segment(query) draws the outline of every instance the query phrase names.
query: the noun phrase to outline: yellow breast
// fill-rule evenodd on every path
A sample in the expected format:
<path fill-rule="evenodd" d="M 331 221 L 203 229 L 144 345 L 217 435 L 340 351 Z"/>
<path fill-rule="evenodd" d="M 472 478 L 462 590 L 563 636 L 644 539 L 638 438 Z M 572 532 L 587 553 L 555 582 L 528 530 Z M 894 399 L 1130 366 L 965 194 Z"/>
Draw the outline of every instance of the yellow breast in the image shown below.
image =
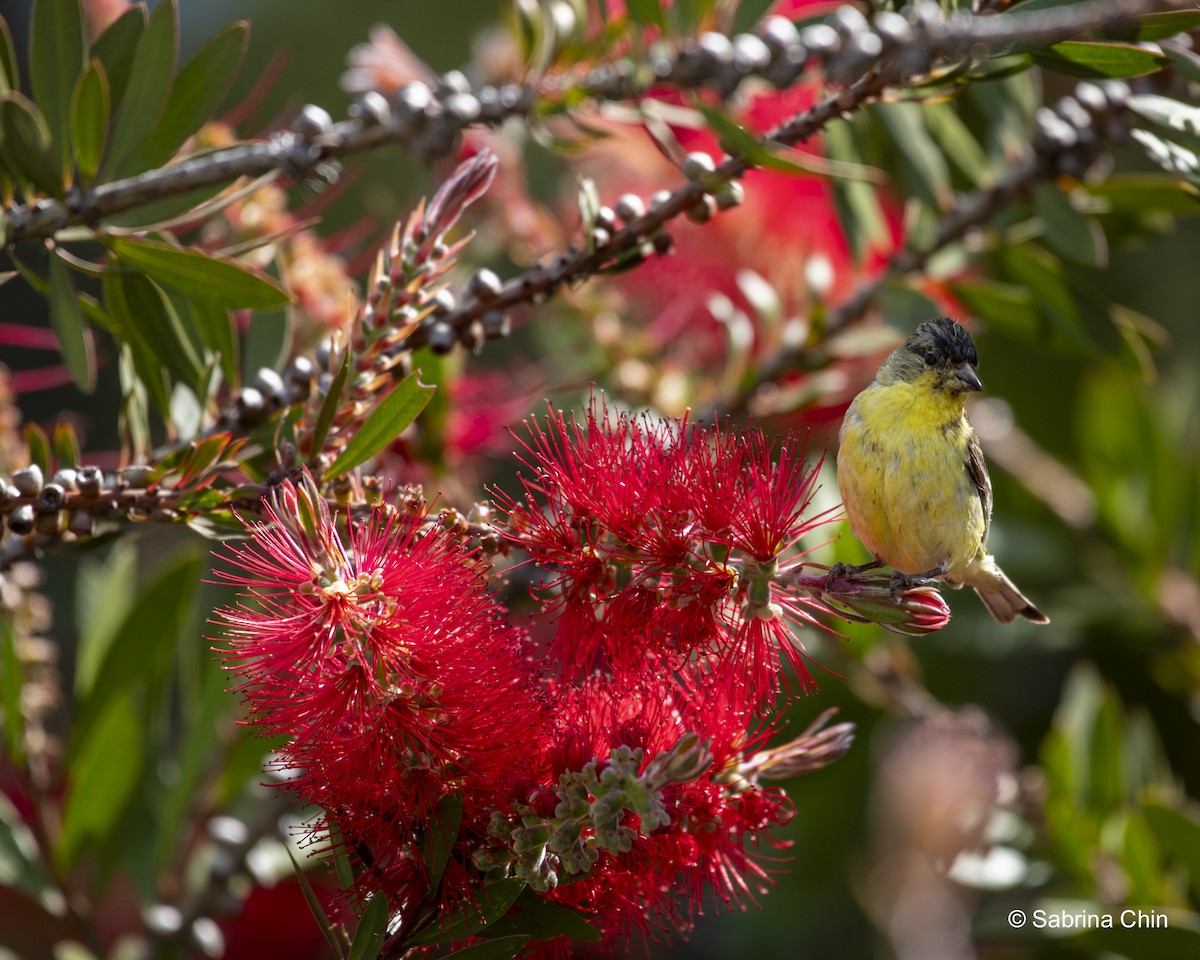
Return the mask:
<path fill-rule="evenodd" d="M 972 429 L 964 413 L 962 397 L 933 389 L 930 377 L 913 382 L 873 383 L 855 398 L 842 423 L 838 461 L 838 484 L 851 528 L 866 547 L 894 569 L 914 575 L 942 567 L 952 582 L 963 568 L 981 556 L 985 519 L 977 491 L 966 466 Z"/>

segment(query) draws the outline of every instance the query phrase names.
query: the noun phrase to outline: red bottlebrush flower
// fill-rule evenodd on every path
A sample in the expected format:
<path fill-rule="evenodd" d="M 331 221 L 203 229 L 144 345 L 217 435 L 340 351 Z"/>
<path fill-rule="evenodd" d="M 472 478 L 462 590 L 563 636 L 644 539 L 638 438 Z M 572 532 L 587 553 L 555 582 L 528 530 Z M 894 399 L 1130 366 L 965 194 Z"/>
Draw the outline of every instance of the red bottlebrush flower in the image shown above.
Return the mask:
<path fill-rule="evenodd" d="M 551 575 L 542 596 L 545 609 L 559 616 L 551 653 L 575 677 L 598 667 L 619 673 L 646 670 L 647 660 L 671 671 L 691 657 L 714 658 L 745 677 L 760 697 L 777 688 L 783 662 L 793 664 L 804 689 L 813 685 L 803 665 L 803 648 L 780 618 L 817 623 L 805 608 L 828 609 L 816 596 L 775 596 L 780 557 L 804 534 L 830 517 L 806 515 L 817 476 L 790 438 L 773 465 L 768 442 L 756 430 L 746 439 L 716 429 L 609 413 L 603 401 L 594 401 L 584 424 L 553 412 L 544 424 L 530 423 L 523 461 L 531 471 L 522 502 L 496 494 L 508 516 L 502 532 Z"/>
<path fill-rule="evenodd" d="M 422 514 L 382 513 L 352 528 L 347 548 L 324 501 L 306 473 L 298 487 L 287 481 L 267 500 L 267 522 L 250 522 L 251 541 L 231 551 L 235 570 L 220 572 L 223 579 L 240 585 L 249 601 L 219 611 L 229 646 L 222 651 L 231 671 L 241 676 L 250 719 L 268 734 L 288 736 L 277 763 L 293 776 L 287 785 L 309 801 L 325 807 L 349 844 L 372 851 L 361 883 L 367 891 L 381 889 L 398 905 L 410 894 L 387 885 L 388 878 L 412 873 L 413 842 L 436 819 L 439 799 L 461 790 L 468 810 L 463 819 L 483 835 L 487 813 L 498 804 L 512 770 L 521 768 L 529 737 L 540 725 L 538 708 L 519 649 L 521 635 L 508 624 L 498 603 L 485 591 L 482 565 L 441 527 L 424 530 Z M 425 876 L 420 861 L 414 873 Z"/>

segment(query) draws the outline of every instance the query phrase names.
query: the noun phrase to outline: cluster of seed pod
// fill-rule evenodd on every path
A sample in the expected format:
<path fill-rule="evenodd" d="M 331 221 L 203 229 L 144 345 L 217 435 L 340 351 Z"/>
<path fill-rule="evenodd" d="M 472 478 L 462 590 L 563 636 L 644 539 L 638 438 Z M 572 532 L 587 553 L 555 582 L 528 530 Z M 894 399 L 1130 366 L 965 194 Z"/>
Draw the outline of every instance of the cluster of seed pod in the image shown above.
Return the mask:
<path fill-rule="evenodd" d="M 1039 174 L 1049 177 L 1060 175 L 1082 177 L 1109 145 L 1127 140 L 1133 127 L 1132 116 L 1126 108 L 1131 92 L 1129 85 L 1121 80 L 1107 80 L 1099 83 L 1083 82 L 1077 84 L 1072 94 L 1059 99 L 1053 108 L 1040 107 L 1035 116 L 1036 129 L 1033 143 L 1039 162 Z"/>

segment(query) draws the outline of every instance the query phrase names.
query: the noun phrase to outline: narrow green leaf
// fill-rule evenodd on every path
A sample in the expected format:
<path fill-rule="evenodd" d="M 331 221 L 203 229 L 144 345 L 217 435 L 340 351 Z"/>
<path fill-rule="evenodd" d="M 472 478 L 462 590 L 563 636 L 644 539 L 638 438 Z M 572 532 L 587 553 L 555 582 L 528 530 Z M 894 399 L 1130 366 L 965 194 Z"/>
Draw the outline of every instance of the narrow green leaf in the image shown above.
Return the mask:
<path fill-rule="evenodd" d="M 973 187 L 988 187 L 994 182 L 996 171 L 989 162 L 987 154 L 963 121 L 954 107 L 947 103 L 924 103 L 921 108 L 925 126 L 940 148 L 942 153 L 968 181 Z"/>
<path fill-rule="evenodd" d="M 70 125 L 72 96 L 77 80 L 84 68 L 85 44 L 83 18 L 79 0 L 37 0 L 33 8 L 29 69 L 33 95 L 46 122 L 52 141 L 51 157 L 55 164 L 55 172 L 61 179 L 68 168 L 70 159 Z"/>
<path fill-rule="evenodd" d="M 414 372 L 392 390 L 360 427 L 340 455 L 325 474 L 327 479 L 332 479 L 360 465 L 391 442 L 415 419 L 434 393 L 434 388 L 420 384 L 419 372 Z"/>
<path fill-rule="evenodd" d="M 1200 900 L 1200 805 L 1190 800 L 1172 801 L 1165 797 L 1153 797 L 1144 802 L 1142 808 L 1147 822 L 1170 859 L 1187 873 L 1193 895 Z"/>
<path fill-rule="evenodd" d="M 1065 193 L 1052 183 L 1039 183 L 1034 186 L 1034 209 L 1045 230 L 1045 240 L 1054 251 L 1072 261 L 1093 267 L 1104 267 L 1107 259 L 1107 252 L 1102 235 L 1091 219 L 1076 210 Z"/>
<path fill-rule="evenodd" d="M 425 860 L 429 889 L 433 891 L 439 890 L 443 874 L 448 863 L 452 849 L 458 837 L 463 811 L 463 802 L 460 794 L 451 794 L 441 798 L 438 804 L 437 813 L 429 824 L 425 846 Z"/>
<path fill-rule="evenodd" d="M 97 59 L 93 59 L 80 77 L 74 91 L 71 106 L 71 140 L 75 163 L 83 180 L 87 183 L 93 179 L 99 168 L 106 140 L 110 113 L 108 83 L 103 67 Z"/>
<path fill-rule="evenodd" d="M 306 874 L 296 860 L 290 846 L 285 847 L 294 869 L 295 876 L 308 906 L 334 956 L 340 960 L 346 959 L 346 952 L 339 937 L 335 932 Z"/>
<path fill-rule="evenodd" d="M 1034 62 L 1045 68 L 1067 75 L 1091 79 L 1136 77 L 1155 72 L 1168 65 L 1166 55 L 1130 44 L 1081 41 L 1065 41 L 1044 50 L 1031 51 Z"/>
<path fill-rule="evenodd" d="M 869 252 L 886 241 L 888 235 L 886 223 L 874 188 L 866 182 L 847 180 L 834 180 L 832 185 L 835 204 L 841 224 L 845 230 L 856 262 L 861 263 Z M 854 128 L 850 121 L 840 120 L 827 125 L 823 142 L 827 155 L 834 160 L 863 165 Z"/>
<path fill-rule="evenodd" d="M 196 383 L 203 365 L 194 353 L 177 314 L 162 291 L 144 276 L 129 273 L 107 275 L 103 283 L 106 304 L 113 317 L 138 344 L 178 379 L 186 383 Z M 147 371 L 139 365 L 139 373 L 145 378 Z"/>
<path fill-rule="evenodd" d="M 963 303 L 970 313 L 983 319 L 988 323 L 1027 340 L 1035 339 L 1042 324 L 1031 294 L 1024 287 L 992 281 L 952 282 L 948 286 L 952 295 Z"/>
<path fill-rule="evenodd" d="M 37 842 L 31 829 L 25 822 L 21 814 L 4 794 L 0 792 L 0 887 L 15 888 L 38 898 L 53 888 L 39 855 Z M 0 622 L 0 646 L 5 642 L 4 625 Z M 5 946 L 11 946 L 10 942 L 0 941 Z M 0 655 L 0 664 L 7 661 Z M 0 676 L 0 686 L 4 682 Z"/>
<path fill-rule="evenodd" d="M 1192 82 L 1200 83 L 1200 57 L 1194 51 L 1176 42 L 1165 41 L 1160 44 L 1163 51 L 1170 60 L 1175 71 Z"/>
<path fill-rule="evenodd" d="M 24 734 L 25 720 L 20 696 L 24 685 L 24 670 L 16 652 L 12 614 L 5 610 L 0 612 L 0 708 L 3 712 L 0 727 L 3 733 L 5 756 L 12 762 L 24 756 Z"/>
<path fill-rule="evenodd" d="M 420 933 L 406 941 L 405 946 L 424 946 L 447 942 L 456 942 L 479 933 L 501 917 L 513 906 L 525 886 L 525 882 L 515 878 L 506 878 L 483 887 L 475 897 L 472 903 L 463 905 L 448 918 L 449 922 L 435 922 Z"/>
<path fill-rule="evenodd" d="M 12 181 L 31 186 L 53 196 L 62 196 L 64 192 L 62 178 L 55 172 L 57 168 L 52 155 L 52 141 L 44 119 L 33 102 L 19 93 L 10 91 L 0 95 L 0 158 Z"/>
<path fill-rule="evenodd" d="M 629 0 L 625 5 L 628 18 L 635 23 L 643 25 L 654 25 L 660 28 L 666 29 L 666 19 L 661 0 Z"/>
<path fill-rule="evenodd" d="M 76 587 L 76 604 L 78 609 L 88 613 L 80 621 L 75 673 L 75 696 L 82 701 L 90 695 L 100 668 L 132 604 L 136 579 L 136 550 L 128 539 L 118 540 L 101 560 L 89 557 L 82 564 Z"/>
<path fill-rule="evenodd" d="M 101 173 L 106 179 L 140 172 L 131 162 L 160 118 L 171 91 L 171 78 L 177 50 L 176 0 L 160 0 L 140 36 L 133 55 L 126 90 L 112 130 L 109 149 Z"/>
<path fill-rule="evenodd" d="M 576 910 L 561 905 L 541 896 L 532 890 L 526 889 L 521 895 L 512 909 L 488 928 L 487 935 L 499 937 L 518 934 L 537 940 L 548 940 L 558 936 L 567 936 L 583 942 L 595 942 L 601 939 L 601 933 L 587 921 L 585 915 Z"/>
<path fill-rule="evenodd" d="M 249 382 L 261 368 L 279 369 L 288 355 L 294 326 L 287 310 L 270 310 L 257 312 L 252 319 L 241 343 L 242 362 L 241 367 L 243 377 Z"/>
<path fill-rule="evenodd" d="M 335 414 L 339 406 L 350 371 L 351 361 L 349 350 L 343 350 L 341 363 L 338 371 L 331 384 L 318 415 L 313 431 L 311 446 L 311 460 L 321 453 Z"/>
<path fill-rule="evenodd" d="M 144 747 L 144 724 L 131 700 L 124 696 L 108 698 L 102 710 L 89 717 L 89 723 L 82 727 L 83 737 L 68 766 L 67 787 L 61 839 L 56 858 L 60 867 L 69 868 L 75 864 L 88 843 L 106 836 L 121 815 L 135 788 L 143 761 Z"/>
<path fill-rule="evenodd" d="M 128 84 L 135 52 L 146 25 L 146 7 L 140 3 L 133 6 L 112 23 L 92 44 L 91 55 L 101 62 L 109 82 L 110 106 L 113 111 L 121 104 Z"/>
<path fill-rule="evenodd" d="M 238 383 L 238 350 L 236 334 L 229 310 L 221 305 L 192 299 L 189 305 L 191 317 L 203 343 L 212 354 L 218 357 L 221 370 L 226 382 L 231 385 Z"/>
<path fill-rule="evenodd" d="M 445 956 L 444 960 L 510 960 L 517 955 L 530 938 L 522 935 L 517 935 L 489 940 L 463 948 Z"/>
<path fill-rule="evenodd" d="M 1182 33 L 1188 33 L 1200 27 L 1200 11 L 1192 10 L 1178 10 L 1140 16 L 1128 39 L 1135 42 L 1155 41 L 1172 37 Z"/>
<path fill-rule="evenodd" d="M 1142 145 L 1148 157 L 1163 169 L 1184 178 L 1189 183 L 1200 187 L 1200 154 L 1190 148 L 1158 136 L 1150 131 L 1135 129 L 1130 134 L 1133 139 Z"/>
<path fill-rule="evenodd" d="M 210 118 L 230 87 L 244 56 L 249 32 L 247 22 L 241 21 L 229 26 L 213 37 L 177 75 L 164 111 L 131 165 L 134 170 L 150 169 L 164 163 Z"/>
<path fill-rule="evenodd" d="M 1138 910 L 1132 909 L 1127 919 L 1132 925 L 1127 927 L 1118 921 L 1111 929 L 1093 928 L 1084 931 L 1070 941 L 1078 956 L 1093 957 L 1119 956 L 1128 960 L 1192 960 L 1200 954 L 1200 917 L 1194 913 L 1174 910 L 1167 914 L 1158 909 L 1142 910 L 1144 915 L 1155 914 L 1166 919 L 1166 925 L 1161 918 L 1157 928 L 1138 928 L 1136 924 Z"/>
<path fill-rule="evenodd" d="M 23 434 L 31 464 L 37 466 L 47 478 L 51 473 L 50 467 L 52 451 L 49 440 L 44 431 L 35 423 L 27 423 L 23 430 Z"/>
<path fill-rule="evenodd" d="M 289 295 L 278 282 L 258 271 L 237 262 L 216 257 L 193 248 L 180 248 L 162 241 L 112 236 L 105 243 L 122 262 L 143 272 L 149 277 L 173 288 L 190 297 L 235 309 L 244 308 L 254 309 L 280 306 L 289 302 Z"/>
<path fill-rule="evenodd" d="M 1173 137 L 1180 140 L 1193 150 L 1200 149 L 1200 107 L 1183 103 L 1167 97 L 1149 94 L 1131 96 L 1128 106 L 1131 110 L 1150 121 L 1171 130 Z"/>
<path fill-rule="evenodd" d="M 140 590 L 119 626 L 96 675 L 90 694 L 80 703 L 74 727 L 75 732 L 86 731 L 110 702 L 128 699 L 131 689 L 140 684 L 151 685 L 160 682 L 168 669 L 202 571 L 201 560 L 191 551 L 186 551 L 167 562 L 155 578 Z"/>
<path fill-rule="evenodd" d="M 1035 304 L 1040 314 L 1048 320 L 1070 340 L 1081 346 L 1090 346 L 1083 331 L 1082 321 L 1059 260 L 1047 251 L 1032 243 L 1006 249 L 1001 256 L 1010 277 L 1033 293 Z"/>
<path fill-rule="evenodd" d="M 85 394 L 91 394 L 95 387 L 95 360 L 77 294 L 68 269 L 57 255 L 50 257 L 48 274 L 49 286 L 49 311 L 51 324 L 58 338 L 63 360 L 76 386 Z"/>
<path fill-rule="evenodd" d="M 926 128 L 921 105 L 913 103 L 879 103 L 869 108 L 869 112 L 887 133 L 891 149 L 900 159 L 900 176 L 906 187 L 906 194 L 917 197 L 933 210 L 945 211 L 952 205 L 954 196 L 946 161 Z"/>
<path fill-rule="evenodd" d="M 76 468 L 80 461 L 80 451 L 78 437 L 72 424 L 68 422 L 61 422 L 56 425 L 53 436 L 53 447 L 55 458 L 60 468 Z"/>
<path fill-rule="evenodd" d="M 1175 177 L 1158 174 L 1157 173 L 1113 175 L 1098 183 L 1084 185 L 1088 192 L 1107 201 L 1115 211 L 1138 214 L 1150 211 L 1160 211 L 1175 215 L 1200 215 L 1200 189 L 1188 183 L 1182 183 Z"/>
<path fill-rule="evenodd" d="M 387 932 L 387 926 L 390 916 L 387 898 L 383 893 L 376 893 L 370 900 L 359 921 L 359 925 L 351 945 L 347 960 L 374 960 Z"/>
<path fill-rule="evenodd" d="M 19 74 L 12 36 L 6 20 L 0 16 L 0 93 L 12 90 L 19 90 Z"/>

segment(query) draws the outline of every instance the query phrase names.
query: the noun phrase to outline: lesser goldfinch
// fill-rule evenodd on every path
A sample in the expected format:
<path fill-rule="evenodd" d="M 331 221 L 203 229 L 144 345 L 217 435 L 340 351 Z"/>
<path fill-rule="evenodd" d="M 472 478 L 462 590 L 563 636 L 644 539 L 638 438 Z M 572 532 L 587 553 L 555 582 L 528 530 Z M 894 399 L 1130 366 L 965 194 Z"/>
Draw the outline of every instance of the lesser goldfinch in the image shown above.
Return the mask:
<path fill-rule="evenodd" d="M 912 336 L 886 359 L 873 380 L 851 403 L 841 427 L 837 465 L 838 485 L 852 531 L 875 556 L 874 566 L 884 563 L 899 574 L 895 582 L 901 584 L 920 578 L 937 578 L 956 588 L 966 584 L 973 587 L 996 620 L 1006 623 L 1019 616 L 1036 623 L 1050 622 L 1011 582 L 986 549 L 993 495 L 979 441 L 966 415 L 964 405 L 966 393 L 983 390 L 976 371 L 978 359 L 975 345 L 965 329 L 950 318 L 942 317 L 920 324 Z"/>

